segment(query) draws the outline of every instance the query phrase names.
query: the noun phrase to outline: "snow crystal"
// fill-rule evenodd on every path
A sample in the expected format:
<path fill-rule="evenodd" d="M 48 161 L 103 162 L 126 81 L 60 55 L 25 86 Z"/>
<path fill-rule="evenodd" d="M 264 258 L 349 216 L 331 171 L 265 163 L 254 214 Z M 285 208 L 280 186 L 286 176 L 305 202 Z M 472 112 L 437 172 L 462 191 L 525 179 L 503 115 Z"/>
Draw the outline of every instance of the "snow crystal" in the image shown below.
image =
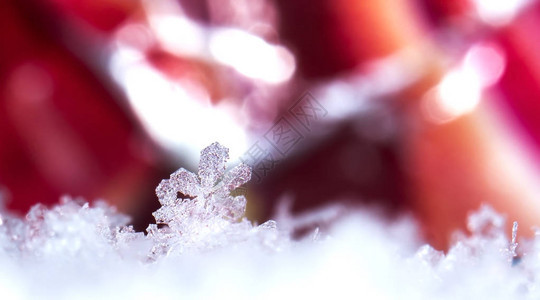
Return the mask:
<path fill-rule="evenodd" d="M 510 247 L 510 252 L 513 258 L 517 256 L 516 250 L 518 246 L 518 243 L 516 242 L 518 226 L 518 222 L 514 221 L 513 223 L 512 232 L 512 237 Z"/>
<path fill-rule="evenodd" d="M 201 151 L 201 155 L 198 176 L 182 168 L 171 174 L 169 179 L 162 180 L 155 190 L 162 207 L 153 213 L 157 223 L 167 226 L 160 228 L 155 224 L 151 224 L 147 230 L 150 237 L 157 242 L 152 251 L 153 256 L 166 253 L 171 254 L 173 249 L 180 253 L 187 249 L 203 245 L 207 247 L 219 245 L 223 240 L 221 236 L 233 235 L 251 230 L 251 223 L 242 218 L 245 212 L 246 200 L 244 196 L 232 196 L 231 192 L 251 179 L 251 168 L 244 164 L 239 164 L 225 175 L 226 163 L 229 158 L 228 149 L 217 143 L 214 143 Z M 177 197 L 179 192 L 185 198 Z"/>
<path fill-rule="evenodd" d="M 250 179 L 251 171 L 248 166 L 242 164 L 226 172 L 228 149 L 216 143 L 202 150 L 198 175 L 181 168 L 159 184 L 156 191 L 161 208 L 154 212 L 156 223 L 149 225 L 146 233 L 137 232 L 127 225 L 129 219 L 104 203 L 87 204 L 77 199 L 64 198 L 60 204 L 49 209 L 41 205 L 35 205 L 23 219 L 0 209 L 0 299 L 65 299 L 234 298 L 242 299 L 301 298 L 436 299 L 538 299 L 540 295 L 540 231 L 536 231 L 536 239 L 517 241 L 517 223 L 513 222 L 511 239 L 507 239 L 505 219 L 488 206 L 484 206 L 469 218 L 468 228 L 471 234 L 460 234 L 446 254 L 420 242 L 412 220 L 406 219 L 390 222 L 368 210 L 349 211 L 333 207 L 301 216 L 291 216 L 284 211 L 278 219 L 255 226 L 244 217 L 246 198 L 232 195 L 234 190 Z M 315 224 L 331 224 L 300 240 L 291 237 L 296 228 Z"/>

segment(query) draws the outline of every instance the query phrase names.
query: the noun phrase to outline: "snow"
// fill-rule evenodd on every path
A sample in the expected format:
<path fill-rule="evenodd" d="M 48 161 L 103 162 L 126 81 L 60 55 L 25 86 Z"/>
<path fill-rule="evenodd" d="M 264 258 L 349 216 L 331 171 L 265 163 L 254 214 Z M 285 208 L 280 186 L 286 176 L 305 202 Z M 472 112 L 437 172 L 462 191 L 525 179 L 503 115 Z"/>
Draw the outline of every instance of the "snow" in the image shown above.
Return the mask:
<path fill-rule="evenodd" d="M 0 299 L 187 299 L 224 298 L 249 299 L 301 298 L 420 299 L 538 299 L 540 295 L 540 239 L 522 240 L 517 244 L 517 223 L 507 228 L 504 217 L 485 205 L 469 218 L 470 235 L 461 234 L 446 255 L 421 242 L 413 220 L 405 217 L 391 222 L 368 209 L 353 211 L 332 207 L 300 217 L 284 214 L 257 227 L 244 217 L 246 199 L 242 196 L 231 196 L 232 191 L 249 180 L 251 173 L 247 165 L 240 165 L 225 173 L 228 150 L 216 142 L 202 151 L 198 176 L 182 168 L 161 182 L 156 191 L 162 207 L 154 213 L 156 223 L 149 226 L 146 233 L 136 232 L 127 224 L 129 219 L 104 203 L 89 204 L 77 199 L 63 199 L 60 204 L 49 209 L 37 204 L 23 219 L 2 210 L 0 217 Z M 319 223 L 331 223 L 299 239 L 291 237 L 297 228 Z M 512 229 L 511 241 L 504 233 Z"/>

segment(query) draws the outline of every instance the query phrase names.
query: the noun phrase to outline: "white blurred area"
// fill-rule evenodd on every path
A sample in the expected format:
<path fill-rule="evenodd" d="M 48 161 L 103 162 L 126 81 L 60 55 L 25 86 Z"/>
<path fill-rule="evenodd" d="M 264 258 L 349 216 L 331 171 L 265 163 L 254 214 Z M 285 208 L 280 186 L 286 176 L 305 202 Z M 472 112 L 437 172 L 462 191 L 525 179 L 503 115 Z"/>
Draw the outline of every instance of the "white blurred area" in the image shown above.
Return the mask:
<path fill-rule="evenodd" d="M 200 149 L 215 141 L 229 145 L 232 158 L 240 157 L 248 148 L 248 136 L 246 115 L 244 101 L 251 95 L 244 91 L 248 85 L 261 90 L 285 83 L 293 77 L 296 64 L 292 53 L 286 48 L 278 44 L 272 44 L 244 28 L 232 28 L 224 26 L 206 26 L 196 22 L 187 17 L 176 1 L 146 1 L 144 6 L 148 24 L 128 23 L 119 29 L 112 44 L 113 51 L 111 57 L 109 67 L 115 79 L 125 90 L 130 106 L 153 138 L 166 148 L 187 158 L 191 161 L 196 161 Z M 225 91 L 218 95 L 221 99 L 211 99 L 209 87 L 204 85 L 204 79 L 198 81 L 187 76 L 181 79 L 169 77 L 155 67 L 147 60 L 146 51 L 157 48 L 183 60 L 194 61 L 205 66 L 217 77 L 209 80 L 215 80 L 223 86 L 240 76 L 240 87 Z M 262 22 L 259 27 L 266 28 L 272 25 Z"/>
<path fill-rule="evenodd" d="M 293 55 L 284 47 L 271 45 L 267 43 L 262 39 L 240 30 L 232 29 L 220 29 L 213 32 L 210 36 L 210 52 L 216 60 L 235 69 L 240 73 L 250 78 L 261 80 L 268 83 L 280 83 L 290 79 L 295 69 L 295 61 Z"/>
<path fill-rule="evenodd" d="M 3 267 L 0 277 L 0 299 L 178 299 L 179 295 L 188 299 L 395 299 L 538 299 L 538 273 L 540 262 L 538 255 L 526 255 L 537 253 L 540 248 L 539 237 L 524 242 L 517 231 L 518 240 L 509 241 L 504 233 L 512 228 L 505 224 L 504 218 L 488 207 L 483 207 L 468 220 L 472 236 L 459 235 L 459 239 L 446 254 L 426 245 L 421 246 L 414 222 L 406 218 L 389 223 L 372 210 L 350 212 L 331 223 L 327 231 L 298 240 L 292 240 L 290 229 L 278 222 L 276 228 L 238 230 L 237 235 L 224 235 L 219 246 L 210 248 L 204 243 L 180 255 L 166 255 L 153 262 L 146 261 L 142 249 L 147 250 L 146 244 L 137 242 L 145 235 L 123 239 L 117 228 L 104 226 L 103 222 L 110 222 L 118 216 L 110 215 L 106 219 L 100 209 L 87 207 L 81 210 L 44 212 L 47 216 L 60 214 L 57 218 L 45 218 L 45 232 L 34 231 L 34 235 L 22 241 L 28 243 L 29 247 L 18 249 L 0 231 L 0 262 Z M 329 212 L 322 211 L 317 215 L 307 217 L 321 221 Z M 521 260 L 514 264 L 513 260 L 517 253 L 523 253 Z"/>
<path fill-rule="evenodd" d="M 172 151 L 196 159 L 199 149 L 216 140 L 230 146 L 233 159 L 241 156 L 253 142 L 253 136 L 267 130 L 277 115 L 280 104 L 275 91 L 294 81 L 296 62 L 291 51 L 276 41 L 276 12 L 267 0 L 240 0 L 208 1 L 210 16 L 215 22 L 211 25 L 205 25 L 189 18 L 176 1 L 144 1 L 147 24 L 128 23 L 118 30 L 113 46 L 110 69 L 118 83 L 125 89 L 131 106 L 153 138 Z M 313 94 L 330 113 L 322 123 L 336 123 L 369 111 L 371 99 L 387 97 L 408 87 L 423 75 L 428 64 L 416 49 L 402 49 L 388 56 L 373 60 L 358 70 L 339 76 L 328 82 L 319 82 L 311 86 Z M 504 71 L 506 62 L 504 52 L 494 44 L 480 41 L 471 45 L 461 59 L 422 100 L 422 112 L 425 118 L 436 124 L 448 123 L 476 110 L 481 104 L 485 90 L 497 83 Z M 153 48 L 158 48 L 173 56 L 203 64 L 209 69 L 214 77 L 207 80 L 217 83 L 218 87 L 206 85 L 195 76 L 176 79 L 167 76 L 146 60 L 145 52 Z M 504 25 L 526 6 L 529 0 L 490 1 L 474 0 L 479 19 L 493 26 Z M 212 89 L 221 89 L 216 102 Z"/>
<path fill-rule="evenodd" d="M 449 122 L 474 111 L 481 102 L 484 90 L 496 83 L 502 75 L 506 64 L 506 60 L 503 52 L 497 47 L 488 43 L 478 43 L 473 45 L 469 48 L 460 64 L 444 75 L 440 83 L 427 93 L 423 100 L 423 109 L 426 116 L 429 120 L 438 123 L 444 123 Z"/>
<path fill-rule="evenodd" d="M 503 26 L 510 23 L 518 13 L 534 0 L 473 0 L 472 2 L 476 9 L 479 18 L 484 22 L 492 26 Z"/>
<path fill-rule="evenodd" d="M 239 157 L 247 148 L 246 134 L 241 125 L 235 121 L 223 106 L 213 106 L 204 90 L 195 86 L 190 90 L 185 88 L 191 83 L 178 83 L 172 82 L 161 73 L 142 61 L 126 67 L 120 67 L 114 71 L 115 76 L 124 86 L 130 101 L 130 105 L 152 137 L 172 151 L 183 153 L 192 163 L 196 162 L 201 148 L 215 141 L 225 144 L 230 145 L 231 157 Z M 116 63 L 120 64 L 134 53 L 118 53 L 113 58 L 113 69 Z"/>

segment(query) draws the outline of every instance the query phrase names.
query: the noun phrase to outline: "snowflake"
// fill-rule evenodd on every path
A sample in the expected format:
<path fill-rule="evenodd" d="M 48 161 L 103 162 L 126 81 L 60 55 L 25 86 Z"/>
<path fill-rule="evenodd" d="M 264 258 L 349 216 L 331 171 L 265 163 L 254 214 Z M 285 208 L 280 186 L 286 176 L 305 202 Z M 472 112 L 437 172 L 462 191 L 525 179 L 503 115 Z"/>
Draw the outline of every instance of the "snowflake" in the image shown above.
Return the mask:
<path fill-rule="evenodd" d="M 163 252 L 170 248 L 171 241 L 176 235 L 193 240 L 210 233 L 218 232 L 228 225 L 236 222 L 245 215 L 246 198 L 242 196 L 232 196 L 231 192 L 251 179 L 251 168 L 245 164 L 240 164 L 225 174 L 226 163 L 229 158 L 228 149 L 215 142 L 201 151 L 198 175 L 181 168 L 172 174 L 169 179 L 163 179 L 155 190 L 162 207 L 153 213 L 157 223 L 149 226 L 148 233 L 154 240 L 163 242 L 157 244 L 155 252 Z M 159 228 L 157 224 L 165 224 L 165 228 Z"/>

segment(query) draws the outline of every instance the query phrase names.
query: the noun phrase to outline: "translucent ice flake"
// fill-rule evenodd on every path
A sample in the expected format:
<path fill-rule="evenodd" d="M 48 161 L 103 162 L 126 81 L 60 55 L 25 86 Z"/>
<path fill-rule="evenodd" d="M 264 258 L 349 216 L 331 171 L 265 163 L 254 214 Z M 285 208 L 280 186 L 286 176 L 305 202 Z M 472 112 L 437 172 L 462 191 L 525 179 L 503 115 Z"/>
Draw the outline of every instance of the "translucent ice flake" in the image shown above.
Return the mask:
<path fill-rule="evenodd" d="M 512 237 L 511 242 L 509 248 L 510 255 L 514 258 L 518 256 L 517 255 L 516 250 L 518 246 L 517 239 L 518 222 L 514 221 L 513 223 L 512 232 Z"/>
<path fill-rule="evenodd" d="M 188 248 L 202 242 L 208 243 L 210 237 L 223 233 L 230 229 L 232 224 L 244 223 L 248 224 L 247 220 L 241 220 L 245 213 L 246 201 L 245 196 L 232 196 L 231 192 L 251 179 L 251 168 L 244 164 L 239 164 L 225 175 L 226 163 L 229 157 L 227 149 L 216 142 L 201 151 L 201 155 L 198 176 L 182 168 L 171 174 L 169 179 L 162 180 L 155 190 L 162 207 L 153 213 L 157 223 L 162 225 L 161 229 L 152 224 L 148 229 L 148 234 L 157 242 L 151 255 L 158 255 L 170 252 L 172 248 L 179 249 Z"/>
<path fill-rule="evenodd" d="M 187 196 L 196 197 L 201 190 L 198 180 L 196 175 L 182 168 L 179 169 L 170 176 L 171 183 L 173 188 L 177 191 Z"/>
<path fill-rule="evenodd" d="M 155 191 L 160 203 L 163 205 L 167 205 L 168 204 L 176 199 L 176 193 L 175 189 L 171 186 L 169 179 L 165 179 L 160 182 Z"/>
<path fill-rule="evenodd" d="M 116 253 L 115 246 L 116 242 L 126 236 L 124 224 L 128 222 L 128 218 L 115 212 L 112 208 L 103 203 L 97 203 L 91 208 L 88 203 L 82 203 L 65 198 L 61 204 L 49 209 L 40 204 L 33 206 L 23 220 L 13 217 L 7 217 L 0 231 L 3 240 L 9 240 L 10 244 L 4 244 L 2 250 L 9 255 L 27 257 L 60 257 L 75 256 L 81 259 L 87 258 L 91 260 L 97 257 L 104 257 Z"/>
<path fill-rule="evenodd" d="M 162 205 L 171 205 L 176 202 L 178 192 L 187 197 L 198 198 L 203 201 L 205 206 L 214 205 L 218 203 L 222 203 L 226 205 L 228 201 L 233 202 L 234 198 L 229 195 L 233 190 L 250 180 L 251 176 L 251 168 L 243 163 L 237 166 L 224 176 L 227 161 L 229 157 L 228 153 L 228 149 L 222 146 L 218 143 L 214 143 L 201 151 L 201 156 L 198 176 L 182 168 L 171 174 L 170 179 L 162 180 L 156 189 L 156 193 Z"/>
<path fill-rule="evenodd" d="M 505 221 L 504 217 L 499 214 L 490 206 L 486 205 L 482 205 L 480 210 L 471 215 L 468 219 L 467 228 L 474 234 L 479 235 L 496 236 L 500 236 L 500 233 L 504 231 L 504 227 Z"/>
<path fill-rule="evenodd" d="M 226 168 L 226 162 L 229 158 L 229 153 L 228 149 L 222 146 L 216 142 L 207 147 L 201 151 L 201 156 L 199 166 L 199 177 L 203 188 L 207 189 L 214 186 L 218 179 L 222 177 Z"/>

